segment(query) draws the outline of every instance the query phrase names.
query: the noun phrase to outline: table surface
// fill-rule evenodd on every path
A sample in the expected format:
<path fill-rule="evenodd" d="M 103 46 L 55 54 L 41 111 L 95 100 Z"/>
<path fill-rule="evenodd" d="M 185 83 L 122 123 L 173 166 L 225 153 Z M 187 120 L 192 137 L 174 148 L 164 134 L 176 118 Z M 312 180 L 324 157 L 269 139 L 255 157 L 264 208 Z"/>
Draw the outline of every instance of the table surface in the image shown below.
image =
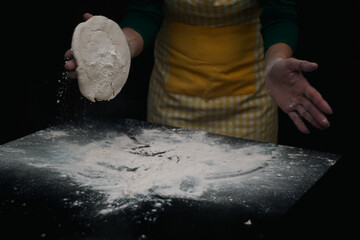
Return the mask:
<path fill-rule="evenodd" d="M 36 238 L 78 239 L 83 237 L 87 239 L 189 239 L 209 236 L 229 239 L 243 237 L 255 239 L 261 235 L 266 227 L 283 215 L 336 163 L 340 156 L 336 154 L 254 141 L 190 130 L 168 127 L 130 119 L 110 120 L 91 120 L 87 119 L 47 128 L 24 137 L 0 146 L 0 177 L 1 199 L 0 214 L 4 228 L 15 235 L 20 232 Z"/>

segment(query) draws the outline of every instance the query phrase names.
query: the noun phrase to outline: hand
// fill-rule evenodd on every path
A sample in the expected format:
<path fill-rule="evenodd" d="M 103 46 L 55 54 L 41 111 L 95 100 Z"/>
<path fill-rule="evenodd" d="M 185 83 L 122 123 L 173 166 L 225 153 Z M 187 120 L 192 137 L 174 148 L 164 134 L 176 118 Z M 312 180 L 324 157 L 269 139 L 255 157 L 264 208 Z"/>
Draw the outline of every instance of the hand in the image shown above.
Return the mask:
<path fill-rule="evenodd" d="M 303 120 L 305 120 L 315 127 L 322 130 L 327 128 L 331 125 L 324 114 L 332 114 L 332 110 L 327 102 L 322 97 L 320 93 L 313 87 L 309 83 L 302 73 L 305 72 L 311 72 L 317 69 L 318 65 L 316 63 L 300 60 L 293 58 L 279 58 L 272 62 L 267 68 L 265 76 L 265 82 L 269 93 L 281 110 L 288 114 L 298 129 L 303 133 L 309 133 L 309 130 Z"/>
<path fill-rule="evenodd" d="M 134 30 L 130 28 L 123 28 L 122 30 L 124 34 L 128 44 L 130 50 L 131 58 L 133 58 L 139 55 L 142 51 L 144 46 L 144 42 L 142 37 L 139 33 Z M 67 71 L 67 77 L 71 79 L 75 79 L 77 78 L 76 69 L 77 65 L 72 53 L 71 49 L 70 49 L 66 51 L 64 55 L 65 59 L 67 59 L 64 66 L 66 71 Z M 93 15 L 89 13 L 84 13 L 83 17 L 85 21 L 93 17 Z"/>
<path fill-rule="evenodd" d="M 65 52 L 64 57 L 69 60 L 66 60 L 65 63 L 64 67 L 66 71 L 67 77 L 71 79 L 75 79 L 77 78 L 76 69 L 77 65 L 72 53 L 71 49 L 70 49 Z M 85 21 L 91 18 L 93 15 L 89 13 L 85 13 L 83 16 L 83 17 Z"/>

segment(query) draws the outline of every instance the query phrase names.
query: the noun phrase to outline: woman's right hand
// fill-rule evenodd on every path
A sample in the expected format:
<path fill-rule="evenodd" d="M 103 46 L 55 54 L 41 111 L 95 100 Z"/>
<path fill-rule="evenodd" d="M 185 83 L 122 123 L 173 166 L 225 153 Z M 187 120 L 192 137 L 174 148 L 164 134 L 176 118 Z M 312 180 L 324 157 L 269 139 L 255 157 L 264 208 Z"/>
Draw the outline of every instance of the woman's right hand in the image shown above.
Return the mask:
<path fill-rule="evenodd" d="M 77 77 L 76 69 L 77 65 L 75 59 L 73 57 L 72 51 L 73 50 L 69 49 L 65 52 L 64 58 L 65 56 L 66 61 L 65 62 L 64 69 L 65 67 L 67 77 L 71 79 L 76 79 Z"/>
<path fill-rule="evenodd" d="M 124 34 L 128 44 L 130 50 L 131 58 L 133 58 L 139 55 L 142 51 L 144 46 L 144 42 L 142 37 L 139 33 L 134 30 L 130 28 L 123 28 L 122 30 Z M 66 51 L 64 56 L 66 60 L 65 62 L 65 66 L 64 66 L 67 73 L 66 73 L 68 78 L 72 79 L 76 79 L 77 78 L 76 69 L 77 65 L 72 53 L 71 49 L 70 49 Z M 83 17 L 85 21 L 91 18 L 93 15 L 89 13 L 84 13 Z"/>
<path fill-rule="evenodd" d="M 76 69 L 77 65 L 75 59 L 73 58 L 73 54 L 71 49 L 69 49 L 65 52 L 64 56 L 66 60 L 65 63 L 64 67 L 66 71 L 67 77 L 71 79 L 75 79 L 77 78 Z M 85 13 L 83 16 L 85 22 L 86 21 L 92 17 L 93 15 L 89 13 Z"/>

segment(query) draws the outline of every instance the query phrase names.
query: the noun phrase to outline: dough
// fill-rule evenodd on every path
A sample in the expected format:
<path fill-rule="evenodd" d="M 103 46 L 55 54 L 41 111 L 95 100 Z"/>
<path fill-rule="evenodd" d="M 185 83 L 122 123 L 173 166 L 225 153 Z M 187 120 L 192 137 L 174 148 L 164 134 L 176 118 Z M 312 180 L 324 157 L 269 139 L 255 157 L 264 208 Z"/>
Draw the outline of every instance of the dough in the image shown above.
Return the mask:
<path fill-rule="evenodd" d="M 125 36 L 117 23 L 103 16 L 98 15 L 92 17 L 86 21 L 77 25 L 73 34 L 71 46 L 74 58 L 77 64 L 76 70 L 78 79 L 79 88 L 82 95 L 93 102 L 113 99 L 121 90 L 125 84 L 129 73 L 131 59 L 130 52 Z"/>

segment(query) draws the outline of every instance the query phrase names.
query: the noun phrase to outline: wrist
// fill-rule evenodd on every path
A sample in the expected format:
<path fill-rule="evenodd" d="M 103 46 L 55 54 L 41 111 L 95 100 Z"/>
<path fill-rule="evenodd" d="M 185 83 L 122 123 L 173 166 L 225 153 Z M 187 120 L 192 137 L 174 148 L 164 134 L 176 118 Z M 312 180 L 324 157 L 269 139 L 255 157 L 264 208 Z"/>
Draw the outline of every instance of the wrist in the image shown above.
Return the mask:
<path fill-rule="evenodd" d="M 286 59 L 292 57 L 293 52 L 292 51 L 292 50 L 287 44 L 283 43 L 278 43 L 269 47 L 265 55 L 266 69 L 267 72 L 272 67 L 274 63 L 280 60 Z"/>

